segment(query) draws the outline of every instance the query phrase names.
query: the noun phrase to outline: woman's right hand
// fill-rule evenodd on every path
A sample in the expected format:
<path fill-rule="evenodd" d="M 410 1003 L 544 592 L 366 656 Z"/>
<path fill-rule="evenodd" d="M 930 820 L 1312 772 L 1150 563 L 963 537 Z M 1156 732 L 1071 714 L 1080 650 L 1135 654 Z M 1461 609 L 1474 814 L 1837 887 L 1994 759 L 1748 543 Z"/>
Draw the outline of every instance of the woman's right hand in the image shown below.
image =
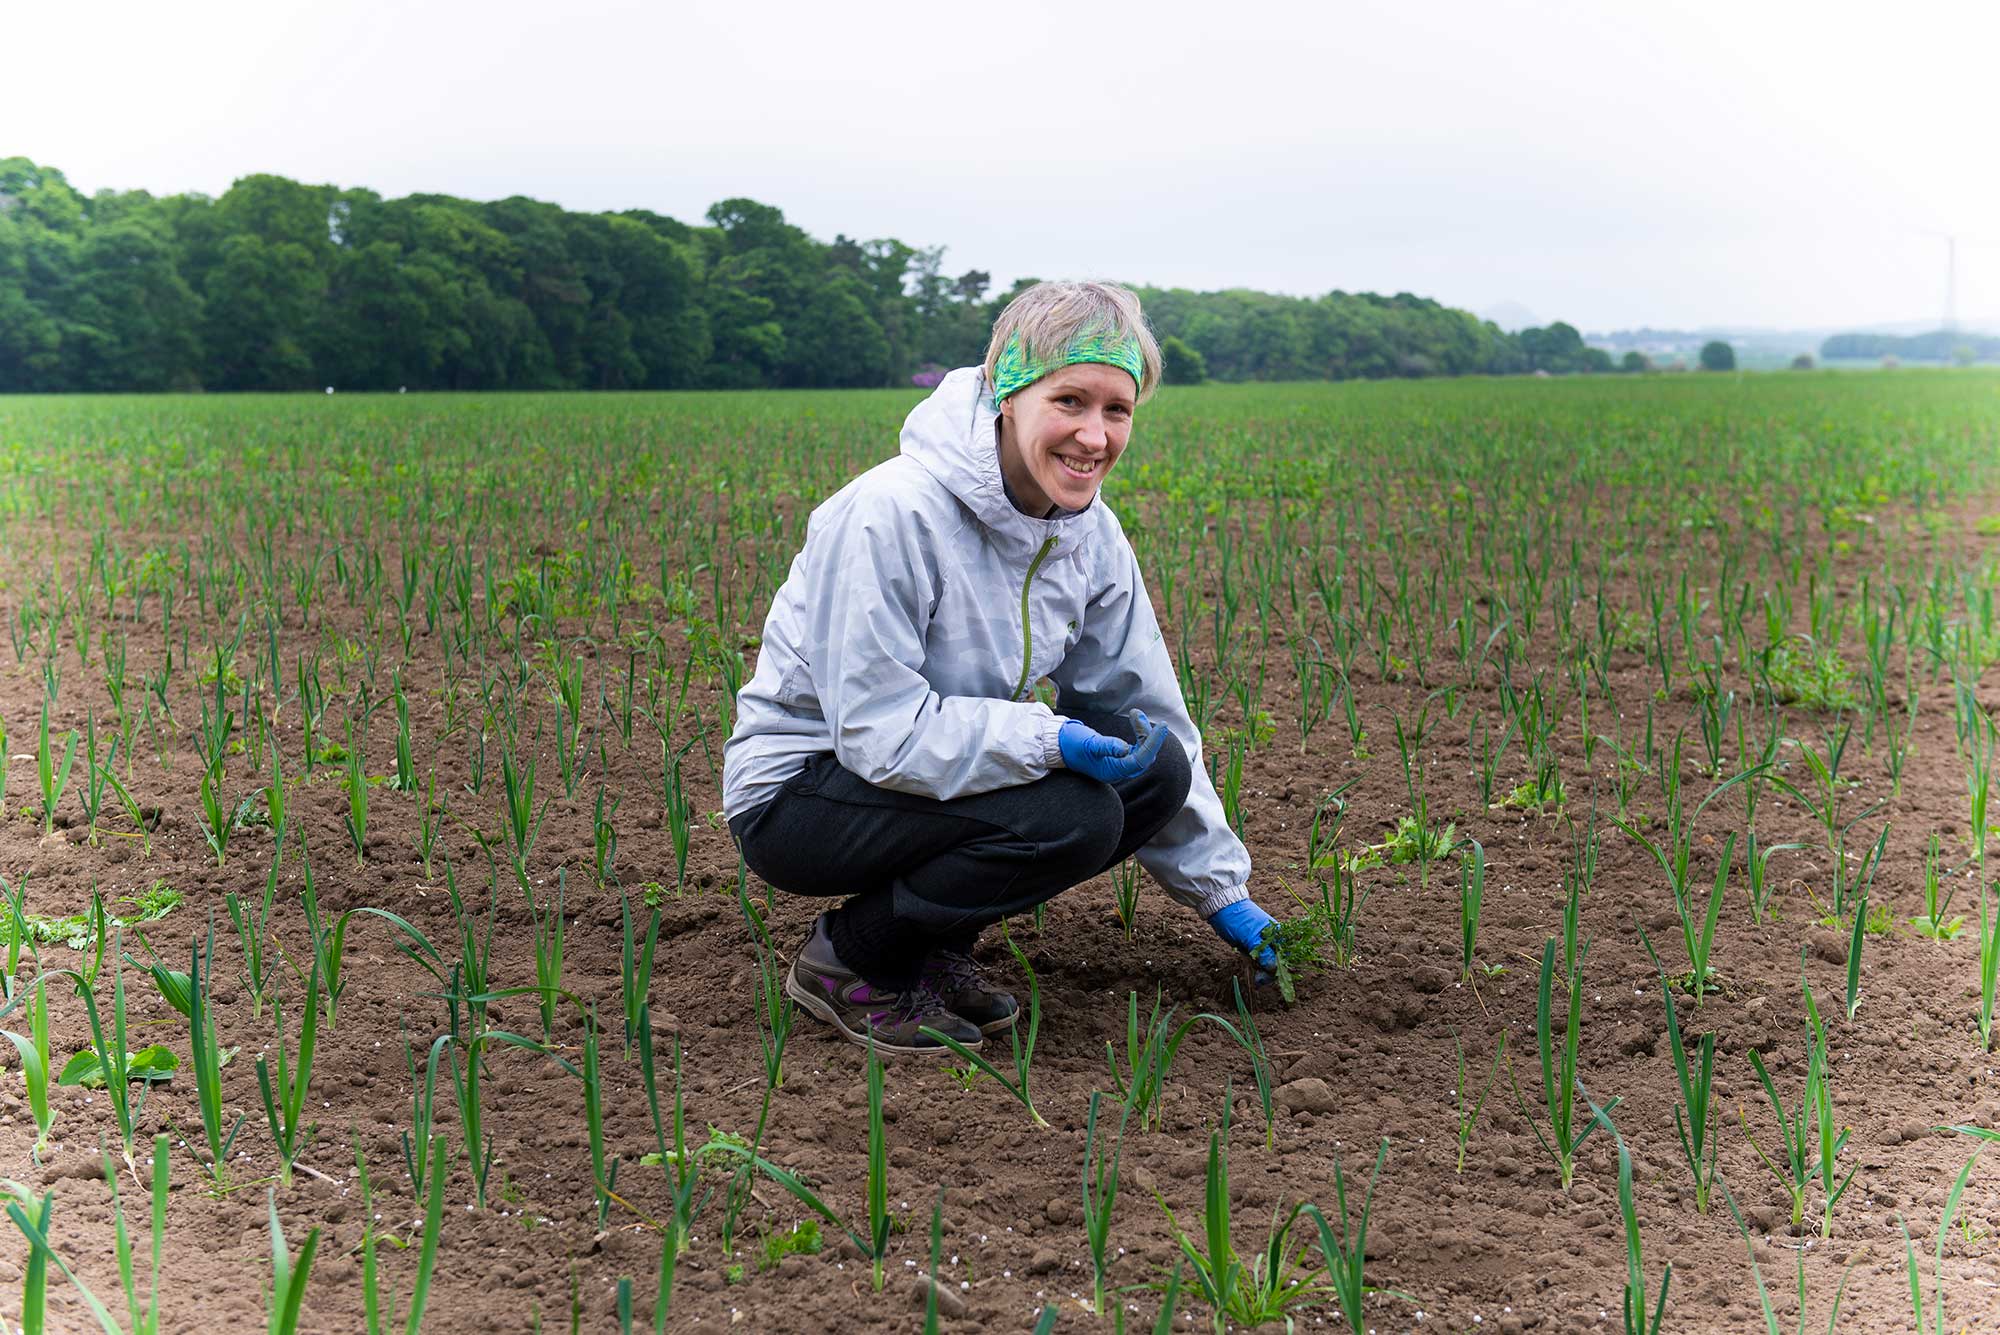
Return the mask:
<path fill-rule="evenodd" d="M 1093 779 L 1107 783 L 1116 783 L 1139 776 L 1154 762 L 1169 734 L 1169 729 L 1151 724 L 1142 711 L 1132 713 L 1137 741 L 1129 744 L 1117 738 L 1105 735 L 1076 720 L 1065 721 L 1058 734 L 1058 747 L 1066 767 Z"/>

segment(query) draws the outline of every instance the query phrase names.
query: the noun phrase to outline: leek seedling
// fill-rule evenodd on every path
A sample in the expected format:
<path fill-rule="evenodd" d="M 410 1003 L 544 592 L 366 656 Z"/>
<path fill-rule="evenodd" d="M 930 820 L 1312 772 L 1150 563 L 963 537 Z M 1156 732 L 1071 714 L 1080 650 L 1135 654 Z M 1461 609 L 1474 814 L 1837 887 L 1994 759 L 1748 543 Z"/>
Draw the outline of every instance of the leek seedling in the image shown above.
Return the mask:
<path fill-rule="evenodd" d="M 866 1190 L 869 1236 L 867 1251 L 871 1261 L 874 1290 L 879 1294 L 884 1284 L 884 1259 L 892 1222 L 887 1205 L 887 1154 L 883 1112 L 883 1065 L 871 1044 L 867 1058 L 867 1105 L 868 1169 Z"/>
<path fill-rule="evenodd" d="M 315 952 L 308 981 L 295 1056 L 287 1045 L 281 1004 L 275 996 L 272 1002 L 276 1032 L 276 1080 L 272 1079 L 266 1058 L 259 1056 L 254 1063 L 270 1134 L 279 1157 L 281 1183 L 289 1189 L 295 1161 L 304 1148 L 311 1128 L 304 1120 L 306 1100 L 316 1048 L 321 980 L 320 954 Z"/>
<path fill-rule="evenodd" d="M 1457 1155 L 1455 1172 L 1462 1174 L 1468 1143 L 1484 1104 L 1494 1085 L 1505 1056 L 1507 1031 L 1502 1031 L 1487 1081 L 1476 1099 L 1468 1102 L 1467 1062 L 1458 1034 L 1454 1029 L 1453 1034 L 1458 1073 L 1453 1095 L 1457 1103 Z"/>
<path fill-rule="evenodd" d="M 597 1200 L 597 1228 L 603 1229 L 607 1220 L 620 1161 L 614 1154 L 607 1164 L 605 1152 L 603 1091 L 599 1065 L 599 1030 L 594 1006 L 585 1015 L 582 1080 L 585 1103 L 585 1116 L 593 1174 L 593 1186 Z"/>
<path fill-rule="evenodd" d="M 1135 858 L 1128 858 L 1115 869 L 1113 877 L 1114 882 L 1116 914 L 1128 942 L 1133 939 L 1141 884 L 1139 866 Z"/>
<path fill-rule="evenodd" d="M 30 1032 L 26 1037 L 11 1031 L 3 1031 L 20 1056 L 29 1105 L 37 1130 L 37 1137 L 31 1149 L 31 1159 L 39 1167 L 43 1150 L 47 1147 L 55 1114 L 49 1098 L 51 1063 L 45 981 L 38 977 L 28 1004 Z"/>
<path fill-rule="evenodd" d="M 1118 1192 L 1124 1128 L 1129 1109 L 1120 1122 L 1118 1140 L 1108 1166 L 1096 1137 L 1096 1128 L 1101 1094 L 1094 1090 L 1089 1098 L 1083 1177 L 1083 1216 L 1093 1268 L 1093 1311 L 1101 1317 L 1106 1313 L 1106 1280 L 1109 1266 L 1107 1255 L 1110 1224 Z"/>
<path fill-rule="evenodd" d="M 930 1234 L 930 1258 L 929 1279 L 925 1293 L 925 1335 L 938 1335 L 938 1301 L 943 1216 L 942 1209 L 946 1190 L 940 1185 L 934 1205 Z M 1098 1298 L 1098 1311 L 1103 1312 L 1101 1288 Z"/>
<path fill-rule="evenodd" d="M 319 1228 L 312 1228 L 296 1259 L 290 1254 L 275 1205 L 275 1191 L 267 1192 L 272 1249 L 273 1285 L 267 1296 L 270 1335 L 296 1335 L 300 1321 L 303 1297 L 319 1239 Z"/>
<path fill-rule="evenodd" d="M 1553 1029 L 1552 1002 L 1556 941 L 1551 937 L 1545 944 L 1538 990 L 1536 1031 L 1540 1058 L 1543 1106 L 1549 1133 L 1545 1136 L 1541 1122 L 1530 1113 L 1509 1062 L 1510 1080 L 1518 1107 L 1542 1147 L 1554 1158 L 1563 1190 L 1567 1193 L 1572 1181 L 1577 1151 L 1599 1125 L 1596 1118 L 1586 1118 L 1577 1130 L 1578 1059 L 1583 986 L 1580 969 L 1572 965 L 1567 971 L 1568 1012 L 1560 1040 Z M 1621 1100 L 1613 1099 L 1604 1111 L 1614 1110 Z"/>
<path fill-rule="evenodd" d="M 1010 932 L 1006 937 L 1007 945 L 1028 978 L 1029 1002 L 1025 1041 L 1021 1035 L 1022 1025 L 1018 1022 L 1007 1030 L 1013 1051 L 1014 1079 L 1005 1075 L 991 1062 L 956 1039 L 927 1026 L 920 1027 L 920 1031 L 943 1043 L 965 1062 L 977 1067 L 1022 1103 L 1038 1128 L 1047 1129 L 1050 1125 L 1033 1105 L 1030 1084 L 1033 1055 L 1039 1028 L 1040 1012 L 1038 978 L 1025 953 L 1012 939 Z"/>
<path fill-rule="evenodd" d="M 417 777 L 411 742 L 407 699 L 401 685 L 399 672 L 392 675 L 393 700 L 398 722 L 398 729 L 395 747 L 395 771 L 389 781 L 389 786 L 397 791 L 414 792 L 417 786 Z"/>
<path fill-rule="evenodd" d="M 594 869 L 597 885 L 602 886 L 615 881 L 614 866 L 618 841 L 612 820 L 623 798 L 614 799 L 608 811 L 605 806 L 606 789 L 600 784 L 596 797 L 593 815 Z"/>
<path fill-rule="evenodd" d="M 1719 1139 L 1710 1135 L 1712 1116 L 1711 1093 L 1716 1036 L 1713 1030 L 1700 1035 L 1698 1064 L 1690 1065 L 1670 987 L 1664 978 L 1661 982 L 1671 1053 L 1681 1097 L 1674 1107 L 1674 1120 L 1681 1148 L 1694 1180 L 1697 1213 L 1706 1214 L 1714 1181 Z"/>
<path fill-rule="evenodd" d="M 92 848 L 99 845 L 97 825 L 103 807 L 105 792 L 105 776 L 115 764 L 117 739 L 112 737 L 109 753 L 100 762 L 97 745 L 93 710 L 87 711 L 87 728 L 85 736 L 85 757 L 86 761 L 85 782 L 79 793 L 87 824 L 87 841 Z"/>
<path fill-rule="evenodd" d="M 1906 1243 L 1906 1267 L 1918 1335 L 1949 1335 L 1945 1317 L 1945 1297 L 1941 1266 L 1945 1241 L 1957 1212 L 1961 1195 L 1978 1160 L 1977 1152 L 1966 1162 L 1948 1194 L 1937 1232 L 1932 1271 L 1933 1302 L 1931 1319 L 1927 1323 L 1922 1282 L 1917 1256 L 1905 1223 L 1899 1215 L 1898 1221 Z"/>
<path fill-rule="evenodd" d="M 651 910 L 647 931 L 641 943 L 635 936 L 629 896 L 621 892 L 622 943 L 620 956 L 625 1039 L 628 1055 L 637 1036 L 639 1017 L 648 1004 L 661 916 L 658 906 Z"/>
<path fill-rule="evenodd" d="M 415 1050 L 405 1033 L 406 1064 L 411 1080 L 412 1117 L 410 1127 L 400 1134 L 405 1164 L 416 1195 L 424 1194 L 431 1159 L 426 1156 L 425 1147 L 436 1148 L 444 1139 L 434 1133 L 437 1077 L 440 1057 L 451 1040 L 450 1034 L 440 1034 L 431 1045 L 422 1079 L 418 1078 Z"/>
<path fill-rule="evenodd" d="M 534 932 L 537 996 L 545 1043 L 552 1041 L 556 1007 L 561 991 L 564 960 L 566 867 L 558 867 L 558 883 L 551 898 L 538 905 L 531 894 L 527 895 L 529 912 Z"/>
<path fill-rule="evenodd" d="M 224 1116 L 220 1071 L 226 1056 L 220 1046 L 210 1006 L 211 963 L 214 933 L 211 921 L 205 948 L 198 951 L 191 941 L 187 994 L 191 1041 L 191 1058 L 203 1127 L 210 1154 L 207 1170 L 213 1183 L 221 1186 L 232 1144 L 247 1118 L 241 1117 L 225 1136 L 223 1130 Z"/>
<path fill-rule="evenodd" d="M 344 824 L 356 853 L 357 868 L 365 862 L 368 809 L 368 783 L 362 767 L 361 747 L 354 739 L 351 722 L 346 728 L 346 766 L 344 782 L 348 803 L 343 816 Z"/>
<path fill-rule="evenodd" d="M 266 877 L 264 893 L 258 910 L 254 917 L 246 911 L 235 892 L 225 894 L 225 905 L 238 936 L 244 962 L 244 976 L 252 1007 L 253 1018 L 259 1017 L 273 980 L 267 974 L 265 954 L 265 938 L 286 842 L 286 827 L 280 822 L 276 827 L 272 861 Z"/>
<path fill-rule="evenodd" d="M 1935 831 L 1928 836 L 1924 861 L 1924 913 L 1907 920 L 1915 931 L 1936 941 L 1948 941 L 1954 938 L 1962 928 L 1964 920 L 1962 915 L 1946 922 L 1945 918 L 1957 890 L 1956 883 L 1946 886 L 1950 878 L 1944 871 L 1941 861 L 1941 840 Z"/>
<path fill-rule="evenodd" d="M 1117 1095 L 1124 1103 L 1127 1117 L 1137 1115 L 1142 1128 L 1159 1129 L 1164 1115 L 1162 1095 L 1165 1079 L 1188 1032 L 1201 1020 L 1215 1021 L 1229 1027 L 1220 1017 L 1207 1013 L 1197 1014 L 1174 1027 L 1172 1007 L 1161 1013 L 1158 993 L 1143 1031 L 1137 1015 L 1137 993 L 1131 991 L 1128 995 L 1128 1022 L 1125 1062 L 1121 1065 L 1111 1040 L 1105 1041 L 1107 1061 Z M 979 1068 L 969 1065 L 968 1069 L 977 1075 Z"/>
<path fill-rule="evenodd" d="M 1462 982 L 1471 980 L 1486 876 L 1486 862 L 1483 846 L 1477 839 L 1469 839 L 1473 854 L 1461 862 L 1460 916 L 1462 948 Z"/>
<path fill-rule="evenodd" d="M 1228 1109 L 1226 1103 L 1219 1127 L 1211 1129 L 1201 1234 L 1198 1238 L 1184 1230 L 1156 1187 L 1153 1194 L 1167 1216 L 1170 1229 L 1211 1310 L 1214 1331 L 1220 1335 L 1231 1320 L 1248 1328 L 1288 1318 L 1291 1308 L 1321 1299 L 1327 1288 L 1301 1260 L 1310 1242 L 1295 1225 L 1312 1206 L 1302 1202 L 1274 1213 L 1272 1229 L 1263 1248 L 1246 1265 L 1236 1249 L 1231 1225 L 1227 1157 Z"/>
<path fill-rule="evenodd" d="M 1665 1268 L 1650 1318 L 1647 1312 L 1647 1286 L 1643 1271 L 1641 1235 L 1634 1202 L 1631 1157 L 1623 1140 L 1609 1120 L 1608 1110 L 1592 1104 L 1593 1120 L 1602 1124 L 1615 1141 L 1619 1159 L 1619 1200 L 1625 1235 L 1627 1259 L 1627 1279 L 1623 1295 L 1623 1325 L 1627 1335 L 1659 1335 L 1672 1275 L 1671 1262 Z"/>
<path fill-rule="evenodd" d="M 1254 1081 L 1258 1092 L 1266 1129 L 1266 1150 L 1274 1147 L 1274 1083 L 1269 1058 L 1261 1033 L 1248 1008 L 1238 979 L 1231 980 L 1237 1014 L 1241 1022 L 1241 1031 L 1230 1030 L 1252 1061 Z"/>
<path fill-rule="evenodd" d="M 439 818 L 447 814 L 445 808 L 436 801 L 435 794 L 436 769 L 434 765 L 427 774 L 425 790 L 419 813 L 419 830 L 415 842 L 424 870 L 424 878 L 427 882 L 433 879 L 433 861 L 443 821 Z"/>
<path fill-rule="evenodd" d="M 66 748 L 58 763 L 49 732 L 48 705 L 46 698 L 41 708 L 39 741 L 36 755 L 37 773 L 42 801 L 42 817 L 43 837 L 47 838 L 53 832 L 55 809 L 67 786 L 71 766 L 77 750 L 77 736 L 73 729 L 66 734 Z"/>
<path fill-rule="evenodd" d="M 166 1079 L 176 1061 L 162 1048 L 165 1062 L 155 1065 L 150 1062 L 134 1066 L 139 1057 L 152 1058 L 153 1049 L 141 1054 L 128 1053 L 125 991 L 122 982 L 122 948 L 113 951 L 113 982 L 112 1027 L 107 1035 L 90 982 L 74 972 L 68 973 L 85 1004 L 92 1037 L 97 1070 L 105 1081 L 105 1090 L 122 1142 L 124 1161 L 137 1177 L 133 1156 L 138 1111 L 131 1102 L 128 1083 L 134 1077 L 141 1081 L 142 1093 L 154 1078 Z M 72 1059 L 57 1082 L 66 1083 L 79 1062 Z"/>
<path fill-rule="evenodd" d="M 1341 1225 L 1337 1235 L 1318 1206 L 1303 1207 L 1316 1226 L 1321 1251 L 1326 1261 L 1329 1283 L 1340 1311 L 1353 1335 L 1364 1335 L 1363 1300 L 1369 1292 L 1387 1292 L 1407 1300 L 1408 1295 L 1369 1286 L 1364 1281 L 1366 1235 L 1372 1208 L 1372 1195 L 1389 1150 L 1388 1137 L 1382 1137 L 1358 1218 L 1351 1217 L 1345 1193 L 1344 1171 L 1337 1155 L 1335 1163 L 1336 1202 Z"/>
<path fill-rule="evenodd" d="M 1758 1291 L 1767 1335 L 1783 1335 L 1768 1291 L 1764 1283 L 1748 1227 L 1725 1185 L 1719 1182 L 1718 1186 L 1744 1240 Z M 1842 1272 L 1826 1327 L 1827 1335 L 1836 1335 L 1838 1318 L 1844 1297 L 1844 1290 L 1852 1271 L 1866 1253 L 1858 1251 Z M 1807 1324 L 1806 1284 L 1803 1248 L 1795 1249 L 1797 1272 L 1798 1323 L 1795 1335 L 1805 1335 Z"/>
<path fill-rule="evenodd" d="M 1996 983 L 2000 981 L 2000 911 L 1990 910 L 1987 888 L 1981 875 L 1979 887 L 1980 900 L 1978 974 L 1978 1029 L 1982 1042 L 1982 1050 L 1990 1051 L 1994 1045 L 1994 1019 L 1996 995 Z"/>
<path fill-rule="evenodd" d="M 48 1260 L 54 1255 L 46 1237 L 54 1201 L 54 1192 L 45 1193 L 38 1200 L 27 1189 L 16 1184 L 9 1184 L 19 1200 L 7 1204 L 6 1213 L 29 1243 L 29 1253 L 23 1266 L 23 1281 L 21 1303 L 21 1335 L 41 1335 L 45 1327 Z M 35 1210 L 32 1219 L 24 1208 Z"/>

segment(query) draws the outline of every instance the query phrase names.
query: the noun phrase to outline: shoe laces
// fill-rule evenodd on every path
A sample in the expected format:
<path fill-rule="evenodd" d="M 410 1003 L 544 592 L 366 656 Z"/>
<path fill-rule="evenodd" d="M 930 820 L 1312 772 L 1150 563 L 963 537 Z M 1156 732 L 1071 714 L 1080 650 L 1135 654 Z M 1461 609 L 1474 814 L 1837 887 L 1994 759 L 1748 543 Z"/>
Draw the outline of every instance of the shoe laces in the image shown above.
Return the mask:
<path fill-rule="evenodd" d="M 976 963 L 969 954 L 937 948 L 928 957 L 922 979 L 929 985 L 954 992 L 970 988 L 983 988 L 983 981 Z"/>
<path fill-rule="evenodd" d="M 897 1021 L 917 1020 L 936 1015 L 948 1009 L 943 998 L 927 977 L 921 977 L 899 992 L 896 1003 L 888 1009 L 889 1016 Z"/>

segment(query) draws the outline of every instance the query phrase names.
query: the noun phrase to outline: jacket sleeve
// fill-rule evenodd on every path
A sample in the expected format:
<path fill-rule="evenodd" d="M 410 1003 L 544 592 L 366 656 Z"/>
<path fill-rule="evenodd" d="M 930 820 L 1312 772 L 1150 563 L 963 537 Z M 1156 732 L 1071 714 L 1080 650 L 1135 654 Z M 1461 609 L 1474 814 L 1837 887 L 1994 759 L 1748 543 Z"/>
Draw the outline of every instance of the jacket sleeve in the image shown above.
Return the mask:
<path fill-rule="evenodd" d="M 1174 899 L 1207 918 L 1228 904 L 1247 898 L 1251 866 L 1246 847 L 1230 828 L 1202 758 L 1202 740 L 1187 711 L 1174 666 L 1131 547 L 1120 529 L 1111 535 L 1115 552 L 1108 558 L 1109 578 L 1091 598 L 1077 641 L 1052 675 L 1060 691 L 1059 706 L 1074 699 L 1080 707 L 1114 713 L 1137 707 L 1154 722 L 1167 724 L 1188 755 L 1193 777 L 1186 805 L 1136 857 Z"/>
<path fill-rule="evenodd" d="M 943 800 L 1022 784 L 1042 777 L 1061 762 L 1056 736 L 1062 721 L 1044 704 L 962 696 L 941 697 L 920 672 L 926 656 L 925 629 L 934 600 L 935 568 L 918 518 L 893 499 L 862 494 L 815 514 L 806 547 L 802 607 L 808 644 L 818 647 L 809 669 L 839 764 L 873 786 Z"/>

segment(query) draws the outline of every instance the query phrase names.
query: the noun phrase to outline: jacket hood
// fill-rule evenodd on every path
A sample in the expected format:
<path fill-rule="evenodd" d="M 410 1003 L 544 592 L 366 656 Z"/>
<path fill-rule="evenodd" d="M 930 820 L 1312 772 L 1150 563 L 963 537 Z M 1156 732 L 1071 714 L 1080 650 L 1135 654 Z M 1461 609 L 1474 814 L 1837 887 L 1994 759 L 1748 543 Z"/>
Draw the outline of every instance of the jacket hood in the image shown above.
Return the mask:
<path fill-rule="evenodd" d="M 914 460 L 963 504 L 1006 550 L 1031 557 L 1051 535 L 1061 539 L 1051 558 L 1074 557 L 1081 552 L 1087 532 L 1095 521 L 1096 502 L 1082 510 L 1060 512 L 1055 519 L 1038 519 L 1018 511 L 1006 494 L 998 458 L 998 408 L 987 388 L 982 366 L 954 369 L 907 417 L 900 436 L 900 453 Z"/>

